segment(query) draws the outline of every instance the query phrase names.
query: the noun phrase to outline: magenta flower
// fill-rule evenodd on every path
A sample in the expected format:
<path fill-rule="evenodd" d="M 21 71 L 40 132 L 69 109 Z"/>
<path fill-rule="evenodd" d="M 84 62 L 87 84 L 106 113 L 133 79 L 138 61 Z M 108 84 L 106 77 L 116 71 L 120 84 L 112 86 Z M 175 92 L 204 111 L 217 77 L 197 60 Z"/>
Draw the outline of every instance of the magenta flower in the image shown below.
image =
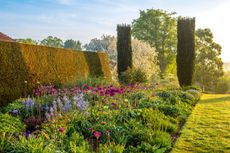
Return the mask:
<path fill-rule="evenodd" d="M 93 132 L 93 128 L 89 128 L 89 131 L 92 132 Z"/>
<path fill-rule="evenodd" d="M 104 96 L 106 94 L 102 91 L 100 91 L 100 96 Z"/>
<path fill-rule="evenodd" d="M 98 139 L 100 138 L 102 133 L 99 131 L 95 131 L 94 134 L 94 138 L 95 136 L 97 140 Z"/>
<path fill-rule="evenodd" d="M 57 130 L 59 130 L 59 132 L 63 133 L 65 129 L 62 127 L 61 127 Z"/>

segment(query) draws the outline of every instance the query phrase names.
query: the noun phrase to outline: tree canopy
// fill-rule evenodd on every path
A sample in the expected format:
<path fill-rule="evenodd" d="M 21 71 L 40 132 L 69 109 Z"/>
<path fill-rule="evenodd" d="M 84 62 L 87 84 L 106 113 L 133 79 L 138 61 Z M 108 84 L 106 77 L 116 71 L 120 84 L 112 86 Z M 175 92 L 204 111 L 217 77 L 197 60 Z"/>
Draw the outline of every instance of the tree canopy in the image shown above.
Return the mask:
<path fill-rule="evenodd" d="M 169 12 L 157 9 L 149 9 L 145 11 L 140 11 L 140 17 L 132 22 L 132 33 L 134 37 L 140 40 L 142 40 L 148 43 L 153 47 L 156 49 L 158 62 L 162 74 L 165 74 L 168 65 L 172 62 L 175 57 L 176 53 L 176 46 L 177 42 L 176 37 L 176 18 L 174 17 L 175 13 L 176 12 Z"/>
<path fill-rule="evenodd" d="M 44 39 L 40 42 L 40 46 L 41 45 L 52 47 L 62 48 L 63 47 L 63 43 L 62 39 L 58 38 L 59 37 L 48 36 L 48 37 Z"/>
<path fill-rule="evenodd" d="M 30 44 L 37 45 L 39 42 L 30 38 L 25 38 L 27 39 L 16 39 L 17 42 L 21 43 Z"/>
<path fill-rule="evenodd" d="M 200 29 L 196 30 L 196 52 L 195 77 L 195 81 L 204 89 L 202 90 L 210 89 L 212 90 L 215 86 L 219 78 L 224 75 L 223 68 L 223 63 L 220 57 L 219 57 L 221 53 L 221 46 L 215 42 L 214 43 L 213 36 L 211 30 L 206 28 L 207 29 Z"/>
<path fill-rule="evenodd" d="M 64 44 L 64 48 L 66 48 L 76 50 L 82 50 L 81 46 L 81 42 L 80 41 L 76 41 L 72 39 L 69 39 L 65 41 Z"/>
<path fill-rule="evenodd" d="M 89 43 L 84 45 L 84 48 L 88 51 L 106 51 L 109 49 L 107 48 L 109 44 L 108 45 L 108 40 L 107 40 L 109 37 L 105 35 L 104 34 L 101 38 L 101 39 L 96 38 L 92 39 L 91 39 Z"/>

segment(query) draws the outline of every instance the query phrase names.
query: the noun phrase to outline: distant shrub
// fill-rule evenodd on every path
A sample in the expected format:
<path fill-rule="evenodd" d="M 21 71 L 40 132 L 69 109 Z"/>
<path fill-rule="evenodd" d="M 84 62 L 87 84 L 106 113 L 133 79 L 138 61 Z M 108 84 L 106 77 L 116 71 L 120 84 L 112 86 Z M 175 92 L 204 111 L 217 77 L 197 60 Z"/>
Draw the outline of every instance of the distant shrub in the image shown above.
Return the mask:
<path fill-rule="evenodd" d="M 125 84 L 132 84 L 139 83 L 143 83 L 147 82 L 147 77 L 145 73 L 140 69 L 130 69 L 129 67 L 129 69 L 122 73 L 120 77 L 120 81 Z"/>
<path fill-rule="evenodd" d="M 221 93 L 222 94 L 227 93 L 230 89 L 230 83 L 229 82 L 230 80 L 224 78 L 220 78 L 222 79 L 219 79 L 216 85 L 215 92 L 217 93 Z"/>

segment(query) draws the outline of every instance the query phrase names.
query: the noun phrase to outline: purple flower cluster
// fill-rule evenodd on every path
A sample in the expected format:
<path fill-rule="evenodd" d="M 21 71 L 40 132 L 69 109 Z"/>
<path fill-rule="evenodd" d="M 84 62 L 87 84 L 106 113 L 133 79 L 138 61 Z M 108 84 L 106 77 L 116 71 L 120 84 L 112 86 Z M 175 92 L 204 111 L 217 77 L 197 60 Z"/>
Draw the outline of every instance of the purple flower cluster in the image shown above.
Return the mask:
<path fill-rule="evenodd" d="M 86 110 L 88 108 L 89 104 L 89 103 L 84 100 L 84 95 L 85 94 L 82 93 L 78 94 L 73 97 L 74 103 L 77 107 L 79 109 L 82 111 Z"/>
<path fill-rule="evenodd" d="M 34 100 L 29 97 L 23 101 L 22 100 L 22 104 L 26 106 L 27 110 L 29 109 L 33 109 L 35 104 Z"/>
<path fill-rule="evenodd" d="M 78 93 L 80 92 L 80 88 L 78 87 L 73 87 L 70 89 L 65 88 L 61 89 L 58 89 L 56 88 L 52 85 L 47 85 L 45 86 L 39 86 L 39 87 L 34 89 L 33 92 L 34 95 L 37 96 L 51 95 L 55 96 L 62 95 L 74 96 L 73 95 Z"/>
<path fill-rule="evenodd" d="M 112 97 L 118 94 L 119 95 L 121 95 L 125 93 L 126 89 L 123 87 L 115 87 L 112 85 L 108 86 L 102 87 L 101 86 L 95 87 L 94 88 L 90 87 L 88 88 L 88 92 L 91 92 L 93 94 L 97 94 L 101 96 L 108 96 Z"/>

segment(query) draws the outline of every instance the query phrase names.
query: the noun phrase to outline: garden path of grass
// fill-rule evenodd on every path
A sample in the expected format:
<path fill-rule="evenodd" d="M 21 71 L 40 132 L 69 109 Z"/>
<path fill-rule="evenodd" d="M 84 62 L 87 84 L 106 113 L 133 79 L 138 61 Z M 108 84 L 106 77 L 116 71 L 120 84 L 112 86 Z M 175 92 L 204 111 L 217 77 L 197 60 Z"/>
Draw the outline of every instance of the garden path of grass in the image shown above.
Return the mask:
<path fill-rule="evenodd" d="M 171 153 L 187 153 L 191 152 L 198 153 L 230 153 L 230 94 L 223 95 L 219 94 L 220 95 L 214 94 L 204 94 L 201 100 L 195 107 L 191 115 L 184 126 L 180 136 L 177 141 Z"/>

